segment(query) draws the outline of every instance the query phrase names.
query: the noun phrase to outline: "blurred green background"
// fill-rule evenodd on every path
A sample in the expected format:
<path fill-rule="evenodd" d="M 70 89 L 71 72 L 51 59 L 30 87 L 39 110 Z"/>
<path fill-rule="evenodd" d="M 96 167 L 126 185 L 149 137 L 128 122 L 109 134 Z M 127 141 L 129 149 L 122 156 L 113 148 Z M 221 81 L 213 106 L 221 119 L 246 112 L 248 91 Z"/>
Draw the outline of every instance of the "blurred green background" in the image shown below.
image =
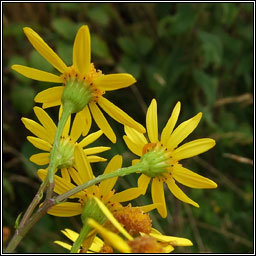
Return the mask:
<path fill-rule="evenodd" d="M 33 48 L 23 33 L 23 27 L 27 26 L 33 28 L 61 57 L 69 66 L 72 62 L 72 44 L 78 28 L 83 24 L 87 24 L 90 28 L 92 43 L 92 62 L 105 73 L 129 72 L 136 77 L 138 83 L 128 88 L 107 93 L 106 97 L 127 112 L 136 120 L 145 125 L 145 112 L 153 97 L 157 98 L 160 132 L 167 121 L 176 102 L 181 101 L 182 109 L 178 124 L 202 111 L 204 116 L 197 129 L 189 136 L 188 140 L 204 137 L 214 138 L 217 143 L 215 148 L 199 156 L 182 162 L 188 168 L 215 181 L 219 185 L 218 189 L 208 190 L 184 189 L 188 195 L 200 205 L 198 209 L 177 200 L 166 190 L 166 198 L 169 216 L 163 220 L 155 210 L 150 213 L 154 226 L 167 235 L 186 237 L 193 241 L 194 246 L 177 248 L 174 253 L 253 253 L 253 73 L 253 3 L 3 3 L 3 181 L 3 225 L 13 233 L 15 220 L 20 212 L 24 212 L 38 189 L 40 183 L 36 176 L 37 166 L 29 162 L 29 156 L 38 151 L 25 139 L 30 133 L 23 125 L 20 119 L 24 116 L 36 120 L 33 110 L 33 97 L 40 91 L 53 85 L 27 79 L 9 69 L 12 64 L 22 64 L 48 71 L 58 73 Z M 45 216 L 25 238 L 17 249 L 16 253 L 66 253 L 65 249 L 53 244 L 54 240 L 68 241 L 61 233 L 60 229 L 69 228 L 79 230 L 81 223 L 79 217 L 63 218 Z M 108 118 L 118 138 L 117 142 L 114 146 L 103 136 L 94 145 L 110 145 L 113 149 L 100 155 L 109 158 L 116 154 L 122 154 L 124 158 L 124 166 L 128 166 L 135 157 L 126 147 L 122 139 L 124 132 L 121 125 Z M 120 190 L 136 185 L 137 175 L 119 179 L 116 189 Z M 151 203 L 150 189 L 146 196 L 136 199 L 133 205 L 141 205 Z M 102 173 L 107 163 L 93 164 L 96 175 Z M 56 122 L 57 108 L 46 109 Z M 91 131 L 98 130 L 94 124 Z"/>

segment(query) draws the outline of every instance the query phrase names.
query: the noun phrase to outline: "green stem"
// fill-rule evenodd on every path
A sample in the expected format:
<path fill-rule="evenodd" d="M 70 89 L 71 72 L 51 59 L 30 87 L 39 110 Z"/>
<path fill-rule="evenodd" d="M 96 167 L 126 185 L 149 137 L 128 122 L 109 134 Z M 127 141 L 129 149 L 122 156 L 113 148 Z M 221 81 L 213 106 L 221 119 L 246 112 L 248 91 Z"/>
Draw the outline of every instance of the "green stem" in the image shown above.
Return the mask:
<path fill-rule="evenodd" d="M 7 249 L 6 247 L 6 252 L 12 252 L 31 228 L 46 214 L 48 209 L 53 205 L 54 205 L 54 201 L 51 199 L 54 187 L 54 175 L 55 171 L 58 166 L 57 155 L 59 145 L 62 133 L 66 123 L 71 113 L 71 108 L 67 105 L 63 106 L 63 111 L 57 127 L 53 145 L 51 152 L 47 178 L 44 181 L 41 185 L 37 193 L 32 201 L 29 206 L 21 221 L 19 226 L 15 232 L 13 237 L 9 243 Z M 34 215 L 30 218 L 35 208 L 41 200 L 44 191 L 48 184 L 48 188 L 46 198 L 44 202 L 42 207 L 40 207 Z"/>
<path fill-rule="evenodd" d="M 41 200 L 43 195 L 44 190 L 45 192 L 46 187 L 48 184 L 48 180 L 45 179 L 41 184 L 39 189 L 29 206 L 26 211 L 21 221 L 20 220 L 19 228 L 23 227 L 26 223 L 32 214 L 35 208 Z"/>
<path fill-rule="evenodd" d="M 43 205 L 37 211 L 27 222 L 26 225 L 16 230 L 14 235 L 8 245 L 5 251 L 5 253 L 9 253 L 13 252 L 18 245 L 26 234 L 47 212 L 54 204 L 54 200 L 52 199 L 45 201 Z"/>
<path fill-rule="evenodd" d="M 55 171 L 58 166 L 57 155 L 61 137 L 62 133 L 69 116 L 70 116 L 71 112 L 72 112 L 70 107 L 68 105 L 64 105 L 63 107 L 63 111 L 60 118 L 56 132 L 53 145 L 51 152 L 50 159 L 50 163 L 49 163 L 47 179 L 49 180 L 49 185 L 46 197 L 46 199 L 50 199 L 52 195 L 54 187 L 54 175 Z"/>
<path fill-rule="evenodd" d="M 92 229 L 87 223 L 87 221 L 83 226 L 78 237 L 74 243 L 71 249 L 70 253 L 77 253 L 82 243 L 88 234 L 91 230 Z"/>
<path fill-rule="evenodd" d="M 139 163 L 136 164 L 136 165 L 124 168 L 121 168 L 113 172 L 105 174 L 100 175 L 97 177 L 87 182 L 72 189 L 67 192 L 56 197 L 55 202 L 57 204 L 68 198 L 73 195 L 89 187 L 105 180 L 108 179 L 120 176 L 124 176 L 128 175 L 132 173 L 138 172 L 142 172 L 144 169 L 143 170 L 144 165 Z"/>

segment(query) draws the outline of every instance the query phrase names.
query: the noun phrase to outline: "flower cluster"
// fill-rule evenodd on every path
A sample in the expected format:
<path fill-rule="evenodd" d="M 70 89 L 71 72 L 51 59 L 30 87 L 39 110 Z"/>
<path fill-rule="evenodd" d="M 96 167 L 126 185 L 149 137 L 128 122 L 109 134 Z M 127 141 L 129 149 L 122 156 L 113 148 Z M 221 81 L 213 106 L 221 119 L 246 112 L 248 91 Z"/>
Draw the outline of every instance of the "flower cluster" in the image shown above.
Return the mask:
<path fill-rule="evenodd" d="M 193 246 L 192 242 L 188 239 L 164 235 L 154 228 L 149 212 L 156 208 L 162 218 L 166 218 L 168 213 L 165 200 L 164 183 L 176 198 L 195 207 L 200 207 L 197 203 L 187 196 L 179 187 L 177 183 L 193 188 L 202 189 L 209 189 L 218 187 L 216 183 L 184 167 L 180 161 L 203 153 L 215 146 L 215 140 L 208 138 L 197 139 L 180 145 L 195 129 L 200 121 L 203 113 L 199 113 L 176 127 L 181 107 L 180 101 L 176 104 L 167 123 L 160 134 L 158 130 L 157 102 L 154 98 L 147 110 L 146 119 L 146 129 L 139 123 L 105 97 L 106 92 L 128 87 L 137 82 L 132 75 L 126 73 L 105 75 L 101 70 L 96 69 L 91 60 L 91 40 L 88 26 L 84 25 L 77 31 L 73 47 L 73 65 L 67 66 L 60 58 L 34 30 L 28 27 L 24 28 L 24 32 L 33 47 L 58 71 L 59 75 L 20 65 L 13 65 L 12 69 L 31 79 L 60 84 L 38 93 L 35 98 L 35 102 L 42 103 L 42 107 L 34 107 L 34 112 L 39 122 L 23 117 L 22 121 L 27 129 L 34 135 L 26 137 L 35 147 L 43 151 L 30 157 L 30 161 L 42 167 L 37 173 L 43 184 L 50 184 L 53 191 L 48 190 L 48 196 L 55 202 L 48 210 L 48 214 L 61 217 L 81 216 L 81 229 L 78 233 L 69 229 L 65 229 L 61 232 L 72 241 L 72 245 L 59 241 L 54 242 L 74 253 L 83 252 L 110 253 L 114 252 L 131 253 L 169 253 L 177 246 Z M 87 147 L 104 134 L 112 143 L 116 143 L 116 136 L 103 113 L 103 109 L 109 116 L 124 126 L 124 134 L 123 139 L 130 151 L 140 158 L 132 160 L 132 165 L 128 167 L 122 167 L 122 155 L 116 155 L 110 160 L 97 155 L 111 148 L 108 146 Z M 119 192 L 114 188 L 119 176 L 130 175 L 134 173 L 140 173 L 136 186 Z M 135 206 L 130 201 L 146 194 L 148 186 L 151 181 L 152 204 Z M 90 163 L 108 161 L 104 173 L 96 177 Z M 44 109 L 59 106 L 59 120 L 57 125 Z M 93 119 L 100 130 L 94 132 L 90 132 Z"/>

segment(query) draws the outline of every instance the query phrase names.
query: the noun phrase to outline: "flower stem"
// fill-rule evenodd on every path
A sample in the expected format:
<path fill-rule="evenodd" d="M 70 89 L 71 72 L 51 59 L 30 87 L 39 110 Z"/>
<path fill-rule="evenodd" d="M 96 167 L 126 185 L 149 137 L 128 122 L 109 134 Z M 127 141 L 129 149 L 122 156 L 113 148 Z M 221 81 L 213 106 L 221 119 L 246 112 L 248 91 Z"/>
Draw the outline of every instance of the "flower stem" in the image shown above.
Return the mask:
<path fill-rule="evenodd" d="M 55 203 L 57 204 L 68 198 L 73 195 L 91 186 L 103 181 L 107 179 L 113 178 L 119 176 L 124 176 L 128 175 L 132 173 L 138 172 L 142 172 L 143 170 L 143 165 L 142 165 L 139 163 L 136 164 L 136 165 L 119 169 L 113 172 L 105 174 L 100 175 L 93 179 L 72 189 L 67 192 L 60 195 L 55 198 Z"/>
<path fill-rule="evenodd" d="M 47 179 L 49 180 L 49 185 L 46 197 L 47 199 L 51 198 L 54 187 L 54 175 L 55 171 L 58 166 L 57 158 L 56 157 L 58 150 L 59 145 L 62 133 L 69 116 L 70 116 L 71 112 L 71 110 L 68 105 L 64 105 L 63 107 L 63 111 L 61 115 L 56 132 L 53 145 L 51 152 L 50 159 L 50 163 L 49 163 Z"/>
<path fill-rule="evenodd" d="M 16 230 L 14 235 L 8 245 L 5 251 L 5 253 L 9 253 L 13 252 L 18 245 L 26 234 L 47 212 L 54 204 L 54 200 L 52 199 L 45 201 L 43 205 L 39 208 L 33 216 L 27 221 L 25 226 L 20 227 L 17 229 Z"/>
<path fill-rule="evenodd" d="M 86 223 L 85 223 L 82 228 L 78 237 L 74 243 L 71 249 L 70 253 L 77 253 L 82 243 L 92 228 Z"/>

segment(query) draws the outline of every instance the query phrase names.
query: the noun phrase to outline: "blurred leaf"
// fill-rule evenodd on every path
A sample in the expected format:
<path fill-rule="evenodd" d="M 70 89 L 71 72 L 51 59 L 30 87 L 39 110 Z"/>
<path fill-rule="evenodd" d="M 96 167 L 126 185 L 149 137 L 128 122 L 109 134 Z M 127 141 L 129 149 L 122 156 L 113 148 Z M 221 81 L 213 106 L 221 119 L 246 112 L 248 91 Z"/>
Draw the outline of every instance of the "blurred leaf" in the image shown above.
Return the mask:
<path fill-rule="evenodd" d="M 17 41 L 19 42 L 23 40 L 24 40 L 25 36 L 23 30 L 23 28 L 27 25 L 24 23 L 10 23 L 12 24 L 8 24 L 8 26 L 5 26 L 3 32 L 3 36 L 5 37 L 10 36 L 14 36 Z"/>
<path fill-rule="evenodd" d="M 140 64 L 135 62 L 135 61 L 128 57 L 124 56 L 123 56 L 119 65 L 120 65 L 120 66 L 123 71 L 121 72 L 124 72 L 132 74 L 137 80 L 140 75 L 141 69 L 141 68 Z"/>
<path fill-rule="evenodd" d="M 59 41 L 57 45 L 57 52 L 58 54 L 63 60 L 67 65 L 72 65 L 73 61 L 73 45 L 71 43 L 69 44 L 63 41 Z"/>
<path fill-rule="evenodd" d="M 80 7 L 81 9 L 81 4 L 79 3 L 70 3 L 64 2 L 66 3 L 58 3 L 61 9 L 69 11 L 79 11 Z"/>
<path fill-rule="evenodd" d="M 198 14 L 198 12 L 194 10 L 196 10 L 196 6 L 186 3 L 181 3 L 183 4 L 178 4 L 177 12 L 172 18 L 171 22 L 170 31 L 171 35 L 176 35 L 187 32 L 193 27 L 197 18 Z"/>
<path fill-rule="evenodd" d="M 198 31 L 198 37 L 201 42 L 201 46 L 204 54 L 204 58 L 203 58 L 205 66 L 206 68 L 210 63 L 215 64 L 216 67 L 219 67 L 221 65 L 222 57 L 222 44 L 218 36 L 204 31 Z"/>
<path fill-rule="evenodd" d="M 54 68 L 51 64 L 44 59 L 36 50 L 32 50 L 31 55 L 30 53 L 29 66 L 31 67 L 45 71 L 49 72 L 53 72 Z"/>
<path fill-rule="evenodd" d="M 27 114 L 31 112 L 34 105 L 34 98 L 36 94 L 35 90 L 31 87 L 24 84 L 17 84 L 12 90 L 10 95 L 11 99 L 13 105 L 19 113 L 23 114 Z"/>
<path fill-rule="evenodd" d="M 98 36 L 99 35 L 93 34 L 91 36 L 91 44 L 92 54 L 98 57 L 103 58 L 109 58 L 110 56 L 108 47 L 105 41 Z"/>
<path fill-rule="evenodd" d="M 3 191 L 7 192 L 10 197 L 10 199 L 12 202 L 15 198 L 14 190 L 13 186 L 5 176 L 3 176 Z"/>
<path fill-rule="evenodd" d="M 94 22 L 98 24 L 99 25 L 103 26 L 103 27 L 108 25 L 109 23 L 110 17 L 108 14 L 108 10 L 106 4 L 102 4 L 98 5 L 90 6 L 89 7 L 86 13 L 86 16 Z"/>
<path fill-rule="evenodd" d="M 60 35 L 64 38 L 68 40 L 73 41 L 77 32 L 78 28 L 82 25 L 79 23 L 74 23 L 70 20 L 66 18 L 55 18 L 52 23 L 53 29 Z"/>
<path fill-rule="evenodd" d="M 132 57 L 135 57 L 135 59 L 137 55 L 136 54 L 136 47 L 137 49 L 135 41 L 129 37 L 125 36 L 122 37 L 119 37 L 117 40 L 119 45 L 126 55 L 128 55 Z"/>
<path fill-rule="evenodd" d="M 216 99 L 217 89 L 218 84 L 218 80 L 216 77 L 212 77 L 205 73 L 205 72 L 197 70 L 196 69 L 193 73 L 193 76 L 195 81 L 198 86 L 200 86 L 204 93 L 206 97 L 207 103 L 209 106 L 213 106 L 214 103 Z"/>
<path fill-rule="evenodd" d="M 239 9 L 237 4 L 235 3 L 221 3 L 222 10 L 221 17 L 220 17 L 223 23 L 228 25 L 230 26 L 236 19 L 239 12 Z"/>

